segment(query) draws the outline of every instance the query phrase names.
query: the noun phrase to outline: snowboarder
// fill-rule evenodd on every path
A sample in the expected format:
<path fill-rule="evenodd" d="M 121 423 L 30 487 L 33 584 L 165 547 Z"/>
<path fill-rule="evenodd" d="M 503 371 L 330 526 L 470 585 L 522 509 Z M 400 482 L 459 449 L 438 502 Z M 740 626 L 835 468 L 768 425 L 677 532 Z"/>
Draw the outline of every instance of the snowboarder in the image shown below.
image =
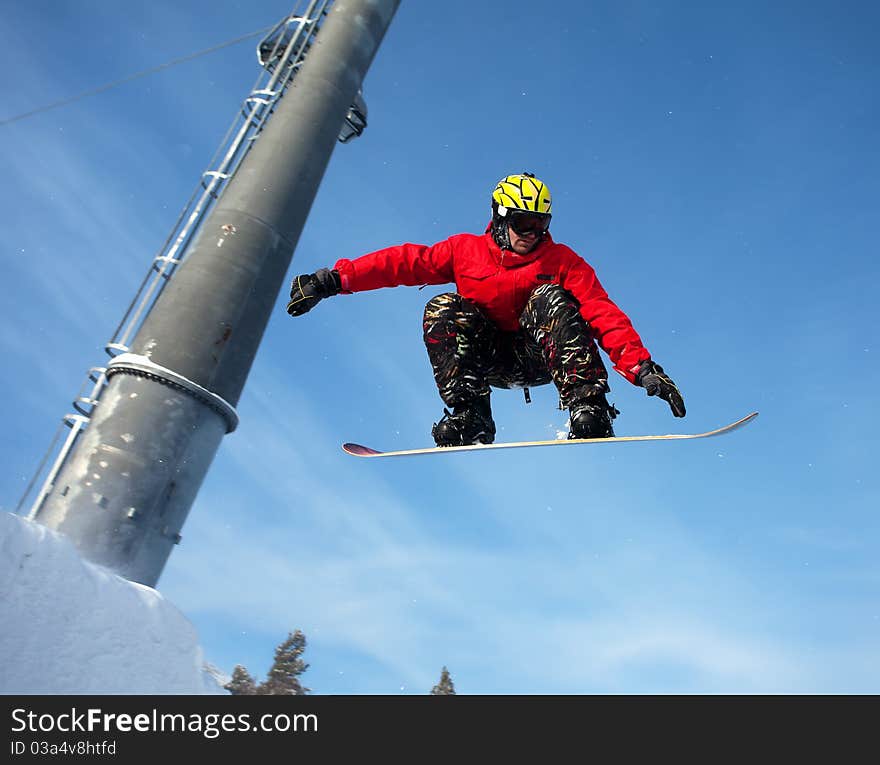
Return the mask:
<path fill-rule="evenodd" d="M 559 392 L 560 406 L 569 408 L 569 438 L 601 438 L 614 436 L 612 422 L 619 412 L 607 401 L 608 373 L 597 348 L 597 342 L 609 356 L 616 370 L 632 383 L 667 401 L 675 417 L 685 417 L 685 405 L 677 386 L 652 359 L 628 317 L 610 300 L 591 266 L 569 247 L 555 242 L 550 235 L 551 197 L 548 187 L 531 173 L 505 176 L 494 188 L 491 199 L 492 218 L 483 235 L 462 233 L 430 246 L 408 243 L 383 249 L 293 278 L 287 312 L 293 316 L 303 315 L 326 297 L 387 287 L 455 283 L 457 291 L 441 294 L 428 301 L 423 318 L 424 340 L 441 399 L 446 404 L 443 417 L 433 425 L 432 436 L 439 447 L 493 442 L 496 430 L 490 407 L 490 388 L 526 388 L 553 382 Z"/>

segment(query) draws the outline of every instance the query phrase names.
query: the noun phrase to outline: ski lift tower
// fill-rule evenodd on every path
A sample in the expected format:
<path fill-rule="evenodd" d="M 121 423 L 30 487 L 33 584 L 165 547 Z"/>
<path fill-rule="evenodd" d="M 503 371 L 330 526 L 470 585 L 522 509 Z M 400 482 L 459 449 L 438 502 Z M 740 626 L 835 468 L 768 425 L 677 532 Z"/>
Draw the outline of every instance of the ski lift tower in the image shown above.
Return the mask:
<path fill-rule="evenodd" d="M 222 439 L 239 423 L 235 409 L 333 148 L 362 133 L 367 123 L 361 83 L 396 11 L 399 0 L 311 0 L 303 13 L 284 18 L 256 48 L 262 77 L 248 97 L 218 153 L 172 231 L 106 349 L 111 359 L 106 366 L 93 368 L 63 425 L 69 430 L 61 448 L 48 469 L 28 516 L 70 538 L 83 556 L 137 582 L 154 587 L 181 533 L 186 517 Z"/>

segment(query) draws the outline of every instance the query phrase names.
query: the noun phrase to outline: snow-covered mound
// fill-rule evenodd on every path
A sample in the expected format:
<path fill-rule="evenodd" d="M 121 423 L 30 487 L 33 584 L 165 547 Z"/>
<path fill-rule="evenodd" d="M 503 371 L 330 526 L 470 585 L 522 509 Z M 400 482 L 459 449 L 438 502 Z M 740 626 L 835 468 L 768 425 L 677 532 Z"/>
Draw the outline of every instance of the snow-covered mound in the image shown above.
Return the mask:
<path fill-rule="evenodd" d="M 227 694 L 204 663 L 194 626 L 154 589 L 125 580 L 106 569 L 83 560 L 69 541 L 43 526 L 6 512 L 0 514 L 0 694 Z"/>

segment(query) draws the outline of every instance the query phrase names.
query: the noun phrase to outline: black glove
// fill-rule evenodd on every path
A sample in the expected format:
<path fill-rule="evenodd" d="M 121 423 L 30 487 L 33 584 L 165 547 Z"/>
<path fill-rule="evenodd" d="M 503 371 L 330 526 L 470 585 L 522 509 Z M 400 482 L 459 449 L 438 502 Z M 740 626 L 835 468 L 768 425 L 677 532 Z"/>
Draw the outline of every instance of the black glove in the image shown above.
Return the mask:
<path fill-rule="evenodd" d="M 338 294 L 342 288 L 338 271 L 323 268 L 312 274 L 306 274 L 295 277 L 292 282 L 290 294 L 291 299 L 287 306 L 287 312 L 292 316 L 299 316 L 311 310 L 321 299 Z"/>
<path fill-rule="evenodd" d="M 657 395 L 668 403 L 674 416 L 683 418 L 687 412 L 680 392 L 676 385 L 664 372 L 661 366 L 648 359 L 642 362 L 640 370 L 636 377 L 637 383 L 646 389 L 647 395 L 652 396 Z"/>

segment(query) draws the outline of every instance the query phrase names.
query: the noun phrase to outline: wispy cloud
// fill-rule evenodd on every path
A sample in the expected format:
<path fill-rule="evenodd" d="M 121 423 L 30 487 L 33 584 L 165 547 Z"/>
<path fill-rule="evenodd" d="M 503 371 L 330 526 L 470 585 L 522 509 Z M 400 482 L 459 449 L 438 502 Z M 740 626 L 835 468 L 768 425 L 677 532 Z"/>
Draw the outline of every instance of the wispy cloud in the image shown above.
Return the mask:
<path fill-rule="evenodd" d="M 576 517 L 564 509 L 531 508 L 532 514 L 557 515 L 559 522 L 524 524 L 523 508 L 511 514 L 504 497 L 480 492 L 480 478 L 470 475 L 471 487 L 484 497 L 476 510 L 497 526 L 494 545 L 484 547 L 440 536 L 413 498 L 385 483 L 380 474 L 351 472 L 332 483 L 314 465 L 336 453 L 339 441 L 319 416 L 320 408 L 285 383 L 281 371 L 262 363 L 247 402 L 247 425 L 224 445 L 224 467 L 235 475 L 209 481 L 187 525 L 187 540 L 174 562 L 174 595 L 188 600 L 187 591 L 198 592 L 197 609 L 248 628 L 281 633 L 295 625 L 308 631 L 314 651 L 338 648 L 368 656 L 410 688 L 431 682 L 437 629 L 442 628 L 450 656 L 482 687 L 517 692 L 491 676 L 504 676 L 501 665 L 523 661 L 523 651 L 542 657 L 535 667 L 522 666 L 523 687 L 567 689 L 571 692 L 678 689 L 759 692 L 806 687 L 810 679 L 798 674 L 797 656 L 771 639 L 757 637 L 760 619 L 777 620 L 752 583 L 671 521 L 596 498 L 594 525 L 613 512 L 617 528 L 640 528 L 639 538 L 605 539 L 601 547 L 572 535 Z M 753 617 L 731 620 L 723 615 L 730 603 L 752 602 Z M 716 605 L 706 609 L 701 582 L 712 581 Z"/>

